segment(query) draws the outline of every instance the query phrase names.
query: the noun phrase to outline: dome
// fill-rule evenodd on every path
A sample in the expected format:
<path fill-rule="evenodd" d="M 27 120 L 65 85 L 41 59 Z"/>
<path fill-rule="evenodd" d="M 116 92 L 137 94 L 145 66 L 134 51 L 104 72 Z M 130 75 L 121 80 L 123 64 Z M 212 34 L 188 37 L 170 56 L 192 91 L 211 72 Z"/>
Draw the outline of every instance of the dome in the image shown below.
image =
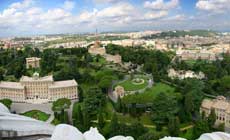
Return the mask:
<path fill-rule="evenodd" d="M 36 71 L 33 75 L 34 78 L 37 79 L 39 78 L 39 73 L 37 72 Z"/>
<path fill-rule="evenodd" d="M 0 112 L 6 113 L 10 113 L 9 109 L 4 105 L 5 104 L 0 103 Z"/>
<path fill-rule="evenodd" d="M 99 133 L 97 128 L 95 128 L 91 127 L 89 131 L 87 131 L 83 134 L 85 139 L 88 140 L 105 140 L 104 136 Z"/>
<path fill-rule="evenodd" d="M 83 134 L 76 128 L 72 126 L 64 124 L 60 124 L 58 125 L 57 125 L 52 135 L 51 140 L 85 140 Z"/>

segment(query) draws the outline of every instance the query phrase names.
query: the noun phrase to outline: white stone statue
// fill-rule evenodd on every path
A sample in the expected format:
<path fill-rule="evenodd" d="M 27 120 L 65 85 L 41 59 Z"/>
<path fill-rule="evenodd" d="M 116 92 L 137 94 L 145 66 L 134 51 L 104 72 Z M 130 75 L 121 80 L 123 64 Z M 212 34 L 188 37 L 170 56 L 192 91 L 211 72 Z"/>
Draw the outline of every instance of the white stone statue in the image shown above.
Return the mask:
<path fill-rule="evenodd" d="M 87 131 L 83 134 L 85 139 L 88 140 L 105 140 L 104 136 L 99 133 L 97 128 L 95 128 L 91 127 L 89 131 Z"/>
<path fill-rule="evenodd" d="M 89 131 L 87 131 L 83 134 L 76 128 L 70 125 L 64 124 L 60 124 L 56 126 L 56 127 L 50 124 L 27 117 L 20 115 L 15 114 L 11 114 L 7 107 L 0 103 L 0 134 L 3 138 L 18 137 L 24 137 L 38 135 L 50 135 L 51 137 L 52 138 L 48 137 L 39 139 L 40 140 L 105 140 L 104 136 L 100 134 L 96 127 L 95 128 L 91 127 Z M 134 140 L 134 138 L 127 136 L 129 137 L 119 136 L 116 136 L 108 140 Z M 17 132 L 15 133 L 8 133 L 8 131 Z"/>
<path fill-rule="evenodd" d="M 134 138 L 129 136 L 126 137 L 122 136 L 116 136 L 109 139 L 110 140 L 134 140 Z"/>
<path fill-rule="evenodd" d="M 185 140 L 187 139 L 176 137 L 165 137 L 161 139 L 159 140 Z"/>
<path fill-rule="evenodd" d="M 198 140 L 230 140 L 230 134 L 223 132 L 214 132 L 212 133 L 206 133 L 201 135 Z"/>
<path fill-rule="evenodd" d="M 9 110 L 2 104 L 0 102 L 0 134 L 2 138 L 7 137 L 5 138 L 12 137 L 19 137 L 37 135 L 50 135 L 52 134 L 55 127 L 56 126 L 54 126 L 50 124 L 27 117 L 20 115 L 15 114 L 11 114 Z"/>
<path fill-rule="evenodd" d="M 91 127 L 89 131 L 87 131 L 83 134 L 76 128 L 72 126 L 64 124 L 57 125 L 52 135 L 51 140 L 105 140 L 104 136 L 100 134 L 96 127 L 95 128 Z M 111 140 L 133 140 L 135 139 L 129 136 L 127 137 L 121 136 L 115 136 L 115 137 L 108 139 Z"/>
<path fill-rule="evenodd" d="M 57 125 L 52 135 L 51 140 L 85 140 L 85 139 L 82 133 L 76 128 L 72 126 L 64 124 L 59 124 L 61 125 Z"/>

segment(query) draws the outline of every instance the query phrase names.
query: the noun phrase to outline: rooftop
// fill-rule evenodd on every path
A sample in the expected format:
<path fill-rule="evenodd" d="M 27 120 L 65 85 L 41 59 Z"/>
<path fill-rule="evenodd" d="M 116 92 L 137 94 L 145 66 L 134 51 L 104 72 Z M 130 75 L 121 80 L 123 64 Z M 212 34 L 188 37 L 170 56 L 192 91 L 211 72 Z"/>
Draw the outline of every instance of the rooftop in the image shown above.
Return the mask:
<path fill-rule="evenodd" d="M 49 87 L 50 88 L 59 88 L 66 87 L 77 86 L 78 85 L 76 81 L 74 80 L 68 80 L 64 81 L 59 81 L 52 83 L 54 84 Z"/>
<path fill-rule="evenodd" d="M 7 82 L 3 81 L 1 82 L 0 83 L 0 88 L 7 88 L 20 89 L 24 89 L 24 85 L 23 87 L 20 83 L 16 82 Z"/>
<path fill-rule="evenodd" d="M 53 82 L 53 76 L 51 75 L 49 76 L 42 77 L 36 78 L 32 77 L 24 76 L 21 77 L 20 82 L 28 82 L 39 81 L 43 82 L 41 81 L 48 81 Z"/>

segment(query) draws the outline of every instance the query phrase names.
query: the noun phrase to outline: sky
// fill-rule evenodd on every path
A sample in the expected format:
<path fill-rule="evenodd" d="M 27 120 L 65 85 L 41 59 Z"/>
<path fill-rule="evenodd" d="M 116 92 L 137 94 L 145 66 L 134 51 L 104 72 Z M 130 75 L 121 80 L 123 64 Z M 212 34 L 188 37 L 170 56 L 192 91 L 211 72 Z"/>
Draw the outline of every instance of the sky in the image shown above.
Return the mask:
<path fill-rule="evenodd" d="M 24 36 L 42 34 L 76 33 L 94 32 L 97 28 L 99 32 L 118 31 L 132 31 L 155 30 L 179 30 L 202 29 L 207 29 L 221 31 L 230 31 L 230 0 L 0 0 L 0 37 L 13 36 Z"/>

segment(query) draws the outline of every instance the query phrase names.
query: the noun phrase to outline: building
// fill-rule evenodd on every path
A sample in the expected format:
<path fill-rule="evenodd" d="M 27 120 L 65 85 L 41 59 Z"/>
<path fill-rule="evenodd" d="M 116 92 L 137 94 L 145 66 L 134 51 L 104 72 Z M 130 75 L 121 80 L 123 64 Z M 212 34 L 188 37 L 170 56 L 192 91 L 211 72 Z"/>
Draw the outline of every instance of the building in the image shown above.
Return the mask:
<path fill-rule="evenodd" d="M 124 97 L 125 93 L 124 87 L 120 86 L 116 86 L 114 91 L 113 92 L 116 97 L 116 98 L 121 97 L 121 98 Z"/>
<path fill-rule="evenodd" d="M 26 58 L 26 67 L 27 69 L 32 68 L 39 68 L 40 66 L 40 58 L 34 57 L 30 57 L 32 58 Z"/>
<path fill-rule="evenodd" d="M 96 41 L 93 46 L 91 46 L 88 50 L 89 53 L 93 55 L 105 55 L 106 53 L 106 49 L 105 48 L 100 46 L 101 45 L 99 41 Z"/>
<path fill-rule="evenodd" d="M 205 60 L 214 61 L 218 59 L 222 60 L 224 58 L 210 51 L 204 50 L 177 50 L 176 54 L 178 58 L 179 57 L 182 60 L 199 60 L 197 59 Z"/>
<path fill-rule="evenodd" d="M 122 62 L 122 58 L 119 54 L 115 55 L 105 54 L 104 57 L 106 60 L 107 61 L 119 64 L 123 63 Z"/>
<path fill-rule="evenodd" d="M 211 112 L 212 109 L 214 109 L 216 114 L 216 125 L 225 124 L 225 130 L 228 131 L 230 130 L 230 101 L 228 101 L 225 97 L 221 96 L 217 96 L 217 98 L 212 100 L 210 99 L 204 99 L 201 105 L 200 112 L 202 113 L 204 112 L 207 117 Z"/>
<path fill-rule="evenodd" d="M 2 99 L 6 98 L 10 99 L 14 102 L 19 102 L 36 103 L 40 103 L 51 102 L 56 100 L 60 98 L 77 99 L 78 97 L 78 91 L 77 87 L 78 85 L 76 81 L 75 80 L 59 81 L 55 82 L 53 79 L 53 76 L 39 77 L 39 73 L 34 73 L 33 77 L 23 76 L 21 78 L 19 82 L 3 82 L 5 81 L 0 82 L 0 99 Z"/>
<path fill-rule="evenodd" d="M 195 73 L 195 72 L 188 70 L 190 71 L 186 71 L 182 70 L 177 71 L 173 69 L 169 69 L 168 72 L 168 77 L 172 78 L 173 79 L 177 78 L 182 80 L 183 79 L 190 78 L 203 79 L 205 78 L 205 74 L 202 72 Z"/>

